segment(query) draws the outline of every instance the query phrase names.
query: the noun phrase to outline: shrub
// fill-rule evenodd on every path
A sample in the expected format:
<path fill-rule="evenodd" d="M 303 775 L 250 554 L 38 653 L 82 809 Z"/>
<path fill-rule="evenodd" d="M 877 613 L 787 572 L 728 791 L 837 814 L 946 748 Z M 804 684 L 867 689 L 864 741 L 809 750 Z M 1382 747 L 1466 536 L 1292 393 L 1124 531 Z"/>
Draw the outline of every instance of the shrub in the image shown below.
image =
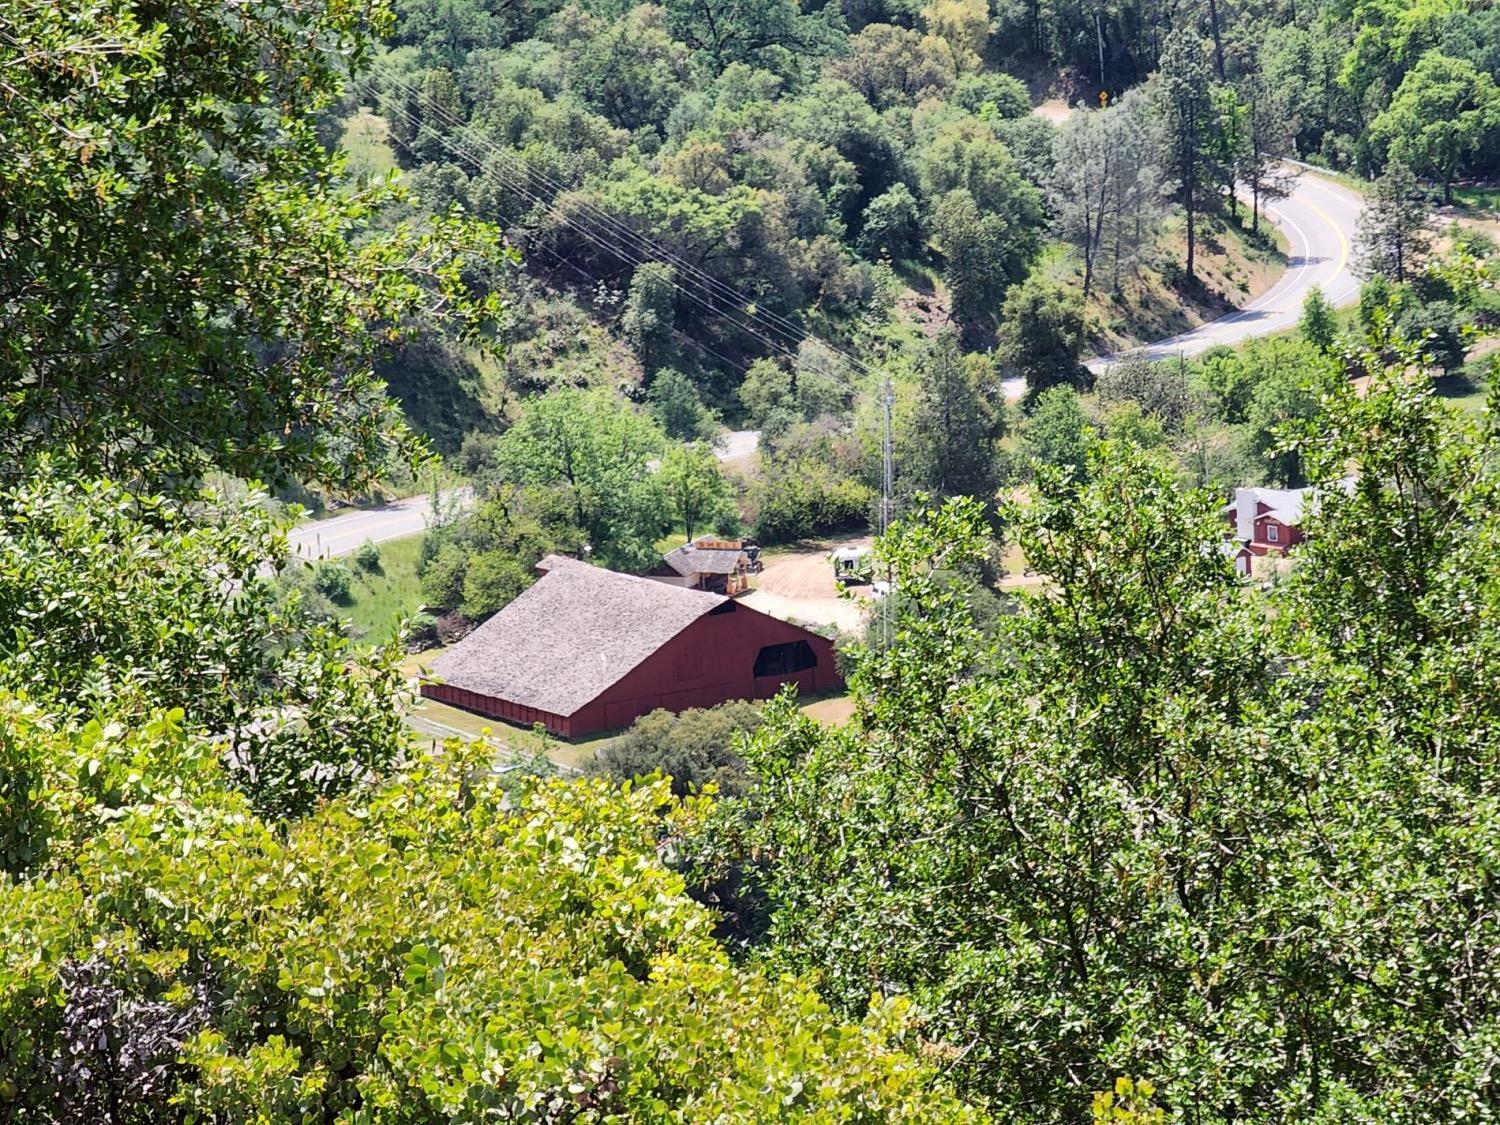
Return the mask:
<path fill-rule="evenodd" d="M 1303 304 L 1299 327 L 1302 337 L 1308 342 L 1323 351 L 1331 350 L 1336 339 L 1338 328 L 1335 312 L 1320 288 L 1314 287 L 1308 294 Z"/>
<path fill-rule="evenodd" d="M 354 560 L 356 567 L 360 570 L 367 573 L 379 573 L 381 569 L 381 554 L 377 545 L 370 541 L 366 541 L 355 553 Z"/>
<path fill-rule="evenodd" d="M 1173 360 L 1153 362 L 1141 356 L 1132 356 L 1114 365 L 1099 375 L 1096 386 L 1100 402 L 1111 407 L 1127 403 L 1136 404 L 1144 416 L 1154 419 L 1168 432 L 1179 432 L 1199 406 L 1198 398 L 1191 385 L 1185 365 Z"/>
<path fill-rule="evenodd" d="M 875 499 L 874 491 L 862 482 L 840 474 L 833 466 L 812 457 L 794 460 L 770 459 L 753 487 L 750 499 L 755 537 L 764 542 L 784 542 L 825 534 L 859 525 L 866 521 Z"/>
<path fill-rule="evenodd" d="M 404 641 L 408 651 L 419 652 L 435 646 L 441 642 L 437 618 L 427 612 L 418 612 L 405 623 Z"/>
<path fill-rule="evenodd" d="M 510 603 L 531 584 L 532 578 L 515 556 L 502 551 L 491 551 L 473 556 L 468 562 L 463 581 L 461 608 L 465 616 L 476 621 L 481 621 Z"/>
<path fill-rule="evenodd" d="M 447 544 L 422 568 L 420 577 L 423 598 L 426 605 L 448 609 L 457 609 L 462 601 L 466 574 L 470 559 L 469 551 L 457 544 Z"/>
<path fill-rule="evenodd" d="M 674 794 L 681 796 L 700 791 L 706 783 L 716 783 L 723 794 L 737 797 L 747 791 L 751 780 L 734 746 L 738 736 L 756 731 L 761 722 L 761 708 L 749 702 L 734 701 L 709 709 L 690 709 L 678 714 L 659 709 L 637 719 L 623 735 L 598 752 L 587 772 L 629 781 L 658 771 L 670 777 Z"/>
<path fill-rule="evenodd" d="M 315 563 L 312 574 L 312 588 L 335 604 L 349 604 L 352 586 L 352 575 L 348 568 L 341 563 L 330 560 Z"/>

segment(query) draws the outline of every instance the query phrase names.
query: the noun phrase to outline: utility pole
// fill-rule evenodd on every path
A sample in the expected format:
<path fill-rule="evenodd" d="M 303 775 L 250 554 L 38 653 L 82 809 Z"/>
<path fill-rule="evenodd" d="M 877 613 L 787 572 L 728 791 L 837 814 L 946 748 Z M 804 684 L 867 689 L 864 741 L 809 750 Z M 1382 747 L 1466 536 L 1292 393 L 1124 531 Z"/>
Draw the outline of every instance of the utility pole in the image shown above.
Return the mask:
<path fill-rule="evenodd" d="M 893 459 L 892 418 L 894 399 L 893 385 L 888 375 L 882 390 L 883 418 L 882 451 L 882 490 L 877 520 L 879 535 L 883 538 L 889 530 L 893 488 Z M 891 619 L 893 591 L 891 581 L 891 569 L 887 562 L 886 591 L 881 599 L 879 610 L 881 623 L 882 651 L 888 650 L 891 642 Z"/>
<path fill-rule="evenodd" d="M 1099 83 L 1102 97 L 1103 91 L 1107 89 L 1107 84 L 1105 72 L 1105 57 L 1104 42 L 1102 32 L 1102 22 L 1100 10 L 1096 9 L 1095 17 L 1097 42 L 1099 59 Z"/>

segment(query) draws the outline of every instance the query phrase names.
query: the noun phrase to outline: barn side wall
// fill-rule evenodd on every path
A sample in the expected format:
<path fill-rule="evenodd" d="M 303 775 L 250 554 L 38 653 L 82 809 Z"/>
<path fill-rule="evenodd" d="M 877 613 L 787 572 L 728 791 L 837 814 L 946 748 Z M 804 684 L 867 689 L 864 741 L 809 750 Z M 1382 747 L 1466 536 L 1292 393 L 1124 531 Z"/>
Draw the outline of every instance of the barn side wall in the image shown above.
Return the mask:
<path fill-rule="evenodd" d="M 734 602 L 730 610 L 702 616 L 594 700 L 571 716 L 573 738 L 626 726 L 636 718 L 658 708 L 676 711 L 698 707 L 711 707 L 731 699 L 767 699 L 788 683 L 796 684 L 801 694 L 817 694 L 841 688 L 843 681 L 836 668 L 832 641 Z M 753 673 L 757 655 L 763 646 L 790 643 L 806 640 L 817 658 L 816 667 L 792 674 L 757 678 Z"/>
<path fill-rule="evenodd" d="M 573 737 L 572 726 L 568 716 L 561 716 L 534 708 L 523 707 L 510 701 L 446 684 L 423 682 L 419 688 L 423 696 L 466 710 L 528 728 L 541 721 L 550 733 L 564 738 Z"/>

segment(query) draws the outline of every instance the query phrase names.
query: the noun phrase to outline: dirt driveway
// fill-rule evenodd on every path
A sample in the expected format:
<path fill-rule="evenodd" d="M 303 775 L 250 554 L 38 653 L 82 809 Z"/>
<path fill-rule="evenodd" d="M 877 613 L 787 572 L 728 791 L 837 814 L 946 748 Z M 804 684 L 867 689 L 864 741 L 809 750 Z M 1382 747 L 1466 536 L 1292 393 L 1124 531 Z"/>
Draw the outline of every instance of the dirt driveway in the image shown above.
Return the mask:
<path fill-rule="evenodd" d="M 739 599 L 746 605 L 781 619 L 815 625 L 832 626 L 852 635 L 861 631 L 865 610 L 871 599 L 869 587 L 855 587 L 851 598 L 839 598 L 829 554 L 837 548 L 849 546 L 869 546 L 872 540 L 867 536 L 803 545 L 791 551 L 771 553 L 765 560 L 764 569 L 754 580 L 754 589 Z"/>

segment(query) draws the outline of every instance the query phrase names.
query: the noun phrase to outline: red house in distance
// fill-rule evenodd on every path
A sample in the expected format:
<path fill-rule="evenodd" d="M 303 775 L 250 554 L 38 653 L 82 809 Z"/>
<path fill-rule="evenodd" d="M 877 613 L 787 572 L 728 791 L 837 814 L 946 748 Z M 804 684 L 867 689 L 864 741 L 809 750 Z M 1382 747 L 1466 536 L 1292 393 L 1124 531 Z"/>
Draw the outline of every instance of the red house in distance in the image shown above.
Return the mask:
<path fill-rule="evenodd" d="M 1241 574 L 1251 575 L 1255 557 L 1281 556 L 1305 538 L 1301 525 L 1308 506 L 1316 496 L 1313 488 L 1290 489 L 1236 488 L 1233 502 L 1223 509 L 1223 514 L 1234 528 L 1233 538 L 1240 547 L 1236 555 L 1236 566 Z"/>
<path fill-rule="evenodd" d="M 549 732 L 564 738 L 578 738 L 623 727 L 649 711 L 710 707 L 732 699 L 764 699 L 793 683 L 803 695 L 827 692 L 842 687 L 831 640 L 750 608 L 723 596 L 614 572 L 551 555 L 537 566 L 545 574 L 536 584 L 432 663 L 433 677 L 420 686 L 423 696 L 526 727 L 541 721 Z"/>

